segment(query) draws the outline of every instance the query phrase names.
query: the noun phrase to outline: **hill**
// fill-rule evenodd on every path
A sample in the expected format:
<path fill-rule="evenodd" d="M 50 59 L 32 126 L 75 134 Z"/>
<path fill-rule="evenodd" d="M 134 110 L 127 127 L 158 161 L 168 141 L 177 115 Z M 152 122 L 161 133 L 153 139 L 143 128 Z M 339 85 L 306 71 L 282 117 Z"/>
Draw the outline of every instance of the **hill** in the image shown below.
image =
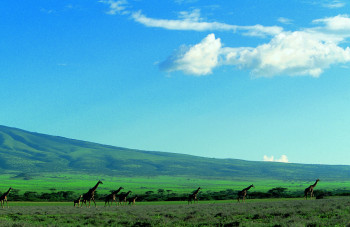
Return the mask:
<path fill-rule="evenodd" d="M 17 173 L 21 177 L 30 179 L 30 174 L 75 172 L 82 174 L 101 174 L 109 176 L 126 176 L 143 177 L 166 176 L 191 176 L 206 179 L 224 179 L 229 180 L 248 179 L 285 180 L 304 181 L 319 178 L 330 181 L 345 181 L 350 180 L 350 166 L 298 164 L 288 163 L 264 162 L 247 161 L 234 159 L 221 159 L 207 158 L 181 154 L 130 149 L 105 145 L 31 132 L 19 129 L 4 126 L 0 126 L 0 168 L 3 173 Z"/>

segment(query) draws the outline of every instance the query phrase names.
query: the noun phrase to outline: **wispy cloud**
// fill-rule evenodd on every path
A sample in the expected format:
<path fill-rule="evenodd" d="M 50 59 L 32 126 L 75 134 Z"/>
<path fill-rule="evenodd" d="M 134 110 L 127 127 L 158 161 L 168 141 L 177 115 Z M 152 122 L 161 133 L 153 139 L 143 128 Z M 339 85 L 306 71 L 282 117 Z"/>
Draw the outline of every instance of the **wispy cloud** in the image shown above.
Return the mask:
<path fill-rule="evenodd" d="M 98 2 L 103 3 L 109 5 L 109 11 L 106 12 L 106 13 L 111 15 L 120 14 L 126 14 L 130 13 L 126 10 L 127 8 L 128 3 L 127 0 L 101 0 Z"/>
<path fill-rule="evenodd" d="M 276 35 L 283 31 L 283 28 L 278 26 L 264 26 L 259 24 L 250 26 L 241 26 L 218 22 L 208 22 L 201 18 L 199 9 L 194 9 L 191 11 L 180 11 L 177 19 L 163 19 L 148 17 L 144 14 L 143 14 L 141 10 L 134 12 L 127 11 L 128 2 L 125 0 L 100 0 L 99 2 L 109 5 L 109 9 L 106 13 L 111 15 L 120 14 L 131 14 L 131 18 L 136 22 L 140 23 L 148 27 L 153 27 L 171 30 L 196 31 L 221 31 L 240 32 L 244 35 L 249 36 L 263 37 Z"/>
<path fill-rule="evenodd" d="M 330 1 L 326 3 L 323 3 L 322 6 L 326 8 L 332 9 L 337 8 L 341 8 L 345 6 L 346 4 L 345 2 L 337 0 L 332 0 L 334 1 Z"/>
<path fill-rule="evenodd" d="M 51 9 L 49 9 L 41 8 L 40 10 L 42 13 L 49 14 L 55 13 L 55 10 Z"/>
<path fill-rule="evenodd" d="M 281 17 L 280 17 L 276 20 L 278 20 L 278 22 L 285 24 L 292 24 L 293 20 L 287 18 Z"/>
<path fill-rule="evenodd" d="M 175 3 L 180 4 L 185 4 L 198 2 L 198 0 L 174 0 Z"/>
<path fill-rule="evenodd" d="M 207 22 L 200 18 L 200 12 L 197 8 L 191 12 L 180 12 L 180 19 L 157 19 L 148 17 L 140 11 L 132 13 L 132 17 L 135 21 L 144 25 L 148 27 L 156 27 L 171 30 L 176 30 L 199 31 L 229 31 L 233 32 L 242 31 L 243 35 L 264 37 L 268 35 L 275 35 L 281 32 L 283 28 L 276 26 L 264 26 L 260 25 L 246 26 L 242 26 L 234 25 L 218 22 Z"/>
<path fill-rule="evenodd" d="M 276 35 L 267 43 L 254 47 L 242 47 L 236 48 L 224 47 L 221 43 L 220 39 L 216 39 L 214 34 L 210 34 L 198 44 L 195 45 L 186 52 L 182 50 L 181 54 L 175 54 L 161 64 L 161 69 L 169 72 L 179 70 L 188 74 L 192 74 L 197 76 L 210 74 L 214 68 L 224 65 L 230 65 L 242 69 L 250 70 L 253 76 L 271 77 L 278 75 L 287 75 L 292 76 L 309 75 L 315 77 L 320 76 L 326 69 L 335 64 L 344 64 L 350 62 L 350 47 L 342 48 L 339 44 L 350 36 L 350 18 L 346 15 L 340 15 L 335 17 L 316 20 L 313 22 L 321 24 L 323 26 L 306 29 L 299 31 L 283 31 Z M 217 60 L 210 62 L 213 64 L 206 64 L 205 71 L 195 70 L 191 70 L 199 66 L 197 60 L 189 61 L 184 59 L 190 54 L 195 52 L 198 60 L 201 53 L 211 53 L 210 57 Z M 220 49 L 213 50 L 209 45 L 204 45 L 210 41 L 214 43 L 214 39 Z M 201 52 L 195 51 L 199 45 L 201 48 Z M 202 48 L 208 48 L 206 51 Z"/>
<path fill-rule="evenodd" d="M 265 160 L 263 161 L 275 162 L 279 162 L 288 163 L 289 161 L 288 162 L 288 157 L 286 155 L 282 155 L 279 159 L 274 159 L 274 156 L 270 156 L 270 157 L 266 155 L 265 154 L 263 158 Z"/>

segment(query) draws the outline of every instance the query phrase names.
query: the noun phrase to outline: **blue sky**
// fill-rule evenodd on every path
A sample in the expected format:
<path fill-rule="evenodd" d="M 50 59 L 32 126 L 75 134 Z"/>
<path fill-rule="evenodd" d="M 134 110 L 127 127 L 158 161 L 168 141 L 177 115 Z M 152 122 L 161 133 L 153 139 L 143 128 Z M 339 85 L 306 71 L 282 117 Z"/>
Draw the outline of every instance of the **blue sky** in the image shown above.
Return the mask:
<path fill-rule="evenodd" d="M 6 0 L 0 9 L 0 97 L 1 103 L 0 124 L 27 130 L 123 147 L 189 154 L 200 156 L 220 158 L 233 158 L 261 161 L 286 161 L 298 163 L 350 164 L 350 79 L 349 75 L 350 59 L 350 27 L 349 2 L 340 0 L 287 0 L 275 1 L 253 0 L 218 1 L 192 0 L 62 0 L 12 1 Z"/>

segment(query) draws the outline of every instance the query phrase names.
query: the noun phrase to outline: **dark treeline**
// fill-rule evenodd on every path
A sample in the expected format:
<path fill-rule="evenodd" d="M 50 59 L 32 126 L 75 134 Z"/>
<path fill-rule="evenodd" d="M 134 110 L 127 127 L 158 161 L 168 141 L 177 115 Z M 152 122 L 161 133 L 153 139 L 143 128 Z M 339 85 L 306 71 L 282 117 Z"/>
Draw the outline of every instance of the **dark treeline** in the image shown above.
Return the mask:
<path fill-rule="evenodd" d="M 58 191 L 55 189 L 51 189 L 50 192 L 39 193 L 34 191 L 27 191 L 21 194 L 19 190 L 13 189 L 9 195 L 7 200 L 14 201 L 63 201 L 72 201 L 78 198 L 80 194 L 70 191 Z M 179 193 L 174 192 L 171 190 L 159 189 L 156 191 L 148 191 L 142 194 L 137 194 L 137 201 L 186 201 L 189 194 Z M 303 197 L 303 191 L 290 191 L 286 188 L 280 187 L 270 189 L 266 192 L 253 191 L 248 193 L 247 199 L 270 198 L 294 198 Z M 199 200 L 232 200 L 237 199 L 237 191 L 230 189 L 219 191 L 203 191 L 198 194 Z M 326 196 L 350 196 L 350 190 L 335 190 L 331 191 L 321 190 L 315 190 L 314 195 L 318 200 Z M 97 190 L 95 194 L 95 200 L 104 201 L 104 197 L 108 194 L 99 194 Z M 136 194 L 128 196 L 131 197 L 136 196 Z"/>

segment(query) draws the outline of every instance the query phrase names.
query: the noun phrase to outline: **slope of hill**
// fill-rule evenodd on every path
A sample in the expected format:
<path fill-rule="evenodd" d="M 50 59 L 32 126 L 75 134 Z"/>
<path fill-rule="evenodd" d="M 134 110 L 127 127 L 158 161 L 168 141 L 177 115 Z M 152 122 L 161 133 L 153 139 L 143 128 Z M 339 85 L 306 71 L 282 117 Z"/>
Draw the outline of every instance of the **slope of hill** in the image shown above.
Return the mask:
<path fill-rule="evenodd" d="M 125 176 L 194 176 L 204 178 L 228 179 L 232 180 L 245 178 L 246 179 L 253 179 L 258 177 L 262 179 L 289 180 L 307 180 L 319 178 L 330 180 L 350 180 L 350 166 L 315 165 L 246 161 L 234 159 L 220 159 L 206 158 L 180 154 L 161 152 L 146 151 L 116 147 L 76 140 L 30 132 L 19 129 L 4 126 L 0 126 L 0 167 L 3 173 L 9 172 L 28 173 L 42 173 L 67 172 L 71 171 L 90 174 L 91 173 L 97 174 Z"/>

